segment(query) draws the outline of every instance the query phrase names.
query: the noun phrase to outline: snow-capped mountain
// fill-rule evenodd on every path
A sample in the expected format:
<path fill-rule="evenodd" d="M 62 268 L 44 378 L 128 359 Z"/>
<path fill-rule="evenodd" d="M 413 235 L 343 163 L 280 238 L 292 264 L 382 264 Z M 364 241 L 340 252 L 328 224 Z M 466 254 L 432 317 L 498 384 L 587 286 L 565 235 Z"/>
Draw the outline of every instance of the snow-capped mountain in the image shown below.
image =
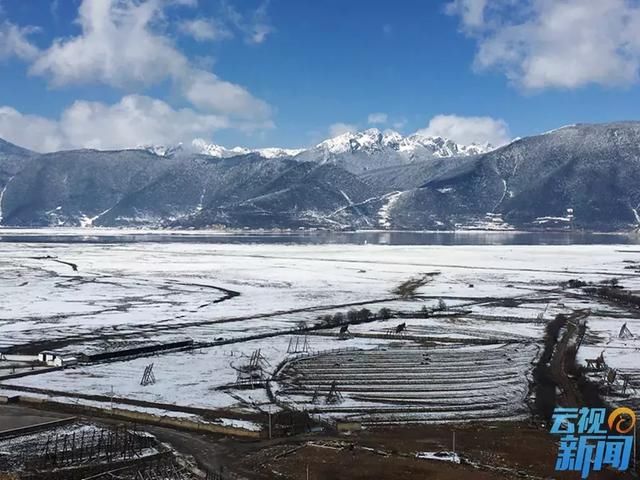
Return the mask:
<path fill-rule="evenodd" d="M 399 145 L 399 151 L 411 154 L 424 150 L 429 153 L 434 157 L 447 157 L 476 155 L 488 152 L 496 148 L 489 143 L 479 144 L 474 143 L 467 145 L 459 144 L 449 139 L 437 136 L 433 137 L 416 133 L 402 139 Z"/>
<path fill-rule="evenodd" d="M 374 127 L 360 132 L 347 133 L 328 139 L 309 149 L 294 149 L 274 147 L 253 149 L 239 146 L 229 148 L 198 138 L 193 140 L 189 146 L 185 147 L 181 144 L 174 146 L 146 145 L 139 148 L 164 157 L 187 152 L 207 155 L 218 158 L 228 158 L 240 155 L 257 154 L 264 158 L 295 158 L 300 161 L 314 161 L 320 163 L 331 163 L 341 166 L 354 173 L 360 173 L 378 168 L 404 164 L 435 157 L 438 158 L 475 155 L 494 150 L 490 144 L 476 145 L 478 144 L 463 145 L 446 138 L 426 136 L 419 133 L 415 133 L 406 137 L 397 132 L 389 130 L 382 132 Z"/>
<path fill-rule="evenodd" d="M 336 154 L 362 152 L 373 153 L 381 151 L 387 148 L 398 149 L 398 145 L 402 141 L 403 137 L 397 132 L 389 131 L 383 133 L 379 130 L 374 128 L 359 132 L 347 132 L 336 137 L 325 140 L 317 145 L 313 150 L 320 150 L 330 154 Z"/>
<path fill-rule="evenodd" d="M 158 156 L 165 157 L 169 157 L 177 154 L 183 151 L 183 147 L 182 142 L 178 144 L 173 146 L 157 145 L 139 145 L 136 149 L 140 150 L 144 150 L 154 154 Z"/>
<path fill-rule="evenodd" d="M 275 147 L 252 149 L 237 146 L 232 148 L 228 148 L 215 144 L 209 143 L 202 139 L 194 139 L 191 144 L 194 152 L 220 158 L 227 158 L 239 155 L 243 155 L 252 153 L 256 153 L 265 158 L 277 158 L 292 157 L 304 151 L 303 149 L 290 149 Z"/>
<path fill-rule="evenodd" d="M 291 149 L 275 147 L 269 147 L 265 148 L 256 149 L 251 151 L 259 154 L 265 158 L 273 158 L 294 157 L 299 154 L 305 151 L 304 149 Z"/>
<path fill-rule="evenodd" d="M 304 151 L 304 149 L 290 149 L 274 147 L 252 149 L 238 146 L 230 148 L 208 142 L 202 138 L 198 138 L 193 140 L 189 146 L 185 147 L 182 143 L 173 146 L 161 145 L 140 145 L 135 149 L 147 151 L 161 157 L 169 157 L 184 153 L 193 153 L 206 155 L 218 158 L 227 158 L 254 153 L 266 158 L 278 158 L 293 157 Z"/>
<path fill-rule="evenodd" d="M 157 226 L 198 228 L 221 225 L 236 228 L 385 228 L 390 229 L 543 228 L 611 230 L 640 229 L 640 121 L 570 126 L 532 137 L 526 137 L 486 153 L 472 155 L 485 146 L 460 146 L 442 139 L 373 130 L 341 135 L 295 155 L 278 157 L 283 150 L 262 150 L 261 154 L 238 155 L 249 149 L 213 149 L 221 155 L 236 155 L 232 161 L 205 161 L 187 145 L 171 150 L 152 147 L 159 156 L 140 149 L 105 151 L 84 149 L 37 154 L 0 140 L 0 224 L 10 226 Z"/>
<path fill-rule="evenodd" d="M 404 137 L 396 131 L 388 130 L 382 132 L 374 127 L 361 132 L 348 132 L 333 138 L 323 141 L 314 148 L 333 154 L 361 151 L 372 153 L 383 151 L 387 148 L 399 152 L 404 152 L 409 154 L 419 151 L 428 151 L 431 156 L 438 157 L 464 156 L 485 153 L 494 149 L 490 144 L 479 145 L 473 144 L 466 146 L 445 138 L 428 136 L 417 133 Z"/>
<path fill-rule="evenodd" d="M 359 174 L 367 171 L 410 163 L 431 158 L 457 157 L 482 154 L 495 149 L 490 144 L 476 145 L 461 145 L 451 140 L 440 137 L 431 137 L 417 133 L 404 137 L 400 133 L 389 130 L 383 132 L 375 128 L 359 132 L 349 132 L 324 141 L 297 156 L 296 159 L 306 161 L 316 161 L 324 163 L 332 163 L 340 166 L 353 173 Z"/>

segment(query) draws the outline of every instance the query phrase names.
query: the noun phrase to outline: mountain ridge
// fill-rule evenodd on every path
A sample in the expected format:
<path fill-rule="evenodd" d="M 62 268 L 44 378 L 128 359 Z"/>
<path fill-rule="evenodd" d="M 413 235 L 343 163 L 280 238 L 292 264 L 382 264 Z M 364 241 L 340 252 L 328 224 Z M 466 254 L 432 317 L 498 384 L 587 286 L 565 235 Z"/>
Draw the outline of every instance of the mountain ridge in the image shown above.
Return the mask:
<path fill-rule="evenodd" d="M 477 155 L 495 149 L 490 143 L 464 145 L 439 136 L 431 136 L 415 133 L 405 136 L 393 130 L 381 131 L 375 127 L 361 131 L 344 133 L 324 140 L 313 147 L 296 149 L 276 147 L 258 148 L 235 147 L 229 148 L 197 138 L 188 145 L 179 144 L 174 146 L 156 145 L 141 145 L 137 149 L 146 150 L 160 156 L 175 156 L 187 153 L 202 154 L 217 158 L 228 158 L 240 155 L 257 154 L 267 158 L 295 158 L 300 161 L 315 161 L 340 165 L 353 173 L 358 173 L 381 166 L 379 162 L 373 165 L 367 164 L 366 158 L 350 159 L 352 155 L 369 157 L 373 154 L 384 155 L 384 165 L 388 166 L 408 163 L 434 157 L 447 157 Z"/>
<path fill-rule="evenodd" d="M 607 124 L 576 124 L 518 140 L 483 153 L 448 156 L 429 155 L 421 159 L 388 158 L 389 151 L 400 152 L 401 137 L 376 131 L 346 135 L 330 145 L 296 155 L 267 158 L 255 151 L 223 158 L 181 151 L 168 156 L 138 149 L 110 151 L 78 150 L 37 154 L 4 141 L 0 142 L 0 226 L 150 226 L 164 228 L 202 228 L 215 226 L 232 228 L 421 229 L 561 229 L 620 230 L 637 229 L 640 224 L 640 122 L 616 122 Z"/>

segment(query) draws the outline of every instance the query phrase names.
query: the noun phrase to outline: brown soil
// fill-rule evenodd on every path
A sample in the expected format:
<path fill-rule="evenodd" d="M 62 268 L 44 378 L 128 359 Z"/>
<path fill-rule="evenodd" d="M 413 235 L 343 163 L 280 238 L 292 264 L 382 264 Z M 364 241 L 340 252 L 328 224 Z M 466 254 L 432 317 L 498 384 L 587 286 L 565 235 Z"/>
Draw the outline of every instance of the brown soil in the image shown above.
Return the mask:
<path fill-rule="evenodd" d="M 305 479 L 308 465 L 310 480 L 353 480 L 466 479 L 579 479 L 578 473 L 560 474 L 554 468 L 557 451 L 556 439 L 540 427 L 519 423 L 494 423 L 490 424 L 469 424 L 453 426 L 423 426 L 378 428 L 341 436 L 307 439 L 303 442 L 282 443 L 245 453 L 237 466 L 238 472 L 251 479 Z M 415 452 L 452 450 L 452 430 L 456 430 L 456 451 L 467 461 L 460 465 L 442 461 L 415 459 Z M 632 478 L 630 474 L 623 475 L 615 470 L 590 474 L 590 480 L 619 479 Z"/>
<path fill-rule="evenodd" d="M 341 435 L 310 435 L 259 441 L 250 441 L 150 426 L 144 427 L 163 441 L 170 443 L 180 452 L 193 456 L 197 463 L 211 472 L 218 471 L 222 465 L 226 472 L 232 471 L 249 480 L 275 479 L 305 480 L 309 469 L 309 480 L 403 480 L 420 479 L 464 480 L 469 479 L 494 480 L 580 479 L 579 473 L 561 474 L 554 471 L 558 440 L 542 426 L 519 422 L 494 422 L 451 425 L 428 425 L 379 427 Z M 58 415 L 17 406 L 4 405 L 0 409 L 0 420 L 21 419 L 28 422 L 53 419 Z M 453 432 L 456 431 L 456 452 L 462 456 L 464 463 L 460 465 L 442 461 L 415 459 L 416 452 L 451 451 Z M 636 478 L 616 471 L 592 473 L 590 480 L 622 480 Z"/>

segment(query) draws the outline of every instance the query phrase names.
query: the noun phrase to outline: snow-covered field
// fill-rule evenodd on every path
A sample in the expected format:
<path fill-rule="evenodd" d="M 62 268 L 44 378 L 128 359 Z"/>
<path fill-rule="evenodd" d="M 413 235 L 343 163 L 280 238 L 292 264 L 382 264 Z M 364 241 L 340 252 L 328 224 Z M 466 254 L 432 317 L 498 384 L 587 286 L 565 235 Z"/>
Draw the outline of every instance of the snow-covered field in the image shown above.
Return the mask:
<path fill-rule="evenodd" d="M 135 358 L 131 360 L 84 366 L 4 381 L 4 385 L 19 385 L 64 392 L 111 397 L 117 402 L 119 398 L 132 398 L 148 402 L 212 409 L 238 404 L 238 396 L 250 403 L 260 404 L 268 402 L 265 396 L 253 390 L 233 392 L 235 396 L 218 388 L 236 383 L 238 368 L 248 363 L 252 353 L 259 349 L 265 360 L 265 373 L 269 374 L 286 358 L 291 336 L 280 336 L 266 340 L 257 340 L 208 348 Z M 309 337 L 309 353 L 344 348 L 347 344 L 352 348 L 375 348 L 387 342 L 365 339 L 343 342 L 336 338 L 329 339 Z M 154 363 L 153 370 L 156 382 L 142 387 L 141 379 L 146 366 Z"/>
<path fill-rule="evenodd" d="M 279 376 L 276 393 L 285 404 L 319 414 L 378 423 L 461 421 L 479 419 L 513 419 L 527 413 L 525 401 L 528 393 L 527 376 L 538 348 L 532 344 L 515 346 L 497 345 L 486 347 L 439 348 L 409 347 L 324 354 L 291 362 Z"/>
<path fill-rule="evenodd" d="M 33 243 L 0 243 L 0 347 L 29 352 L 45 348 L 73 354 L 88 354 L 187 339 L 210 344 L 193 351 L 171 352 L 109 363 L 83 365 L 58 371 L 8 380 L 2 383 L 68 393 L 106 395 L 171 405 L 210 408 L 271 408 L 265 390 L 219 390 L 236 380 L 236 369 L 259 348 L 269 363 L 267 374 L 288 356 L 292 330 L 318 325 L 320 316 L 364 308 L 375 312 L 384 307 L 407 314 L 402 318 L 350 325 L 351 336 L 340 339 L 336 327 L 308 332 L 309 349 L 314 352 L 348 348 L 377 352 L 384 348 L 409 349 L 447 348 L 471 355 L 477 348 L 517 348 L 518 356 L 512 367 L 516 380 L 494 389 L 489 378 L 480 396 L 470 385 L 465 396 L 484 400 L 476 404 L 485 406 L 507 401 L 519 406 L 509 412 L 491 409 L 492 416 L 512 416 L 521 411 L 528 386 L 526 378 L 548 320 L 573 308 L 591 308 L 590 335 L 580 351 L 581 358 L 596 357 L 602 349 L 615 367 L 633 372 L 640 370 L 640 315 L 599 302 L 559 286 L 572 278 L 595 283 L 616 278 L 628 290 L 640 291 L 640 273 L 627 267 L 630 261 L 640 261 L 638 247 L 609 245 L 537 246 L 434 246 L 211 244 L 167 242 L 115 244 Z M 434 280 L 418 289 L 416 298 L 402 300 L 392 290 L 409 278 L 435 272 Z M 422 307 L 435 308 L 441 300 L 461 315 L 421 317 L 418 313 Z M 157 383 L 144 387 L 139 384 L 145 366 L 153 362 Z M 616 338 L 624 321 L 635 336 L 623 341 Z M 485 414 L 471 402 L 469 418 Z M 391 333 L 402 322 L 407 326 L 401 337 Z"/>

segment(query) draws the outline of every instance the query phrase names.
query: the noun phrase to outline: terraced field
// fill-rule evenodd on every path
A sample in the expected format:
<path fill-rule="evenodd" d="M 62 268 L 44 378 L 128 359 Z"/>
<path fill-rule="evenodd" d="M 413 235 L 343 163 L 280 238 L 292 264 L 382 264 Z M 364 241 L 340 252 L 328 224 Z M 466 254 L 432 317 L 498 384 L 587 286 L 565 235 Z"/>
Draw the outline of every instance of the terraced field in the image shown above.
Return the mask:
<path fill-rule="evenodd" d="M 502 419 L 517 418 L 528 412 L 525 402 L 528 391 L 527 375 L 538 352 L 538 346 L 533 344 L 509 345 L 496 345 L 453 348 L 432 348 L 418 347 L 332 352 L 294 360 L 284 366 L 273 385 L 276 398 L 281 402 L 295 408 L 330 417 L 361 421 L 365 424 L 459 421 L 483 419 Z"/>

